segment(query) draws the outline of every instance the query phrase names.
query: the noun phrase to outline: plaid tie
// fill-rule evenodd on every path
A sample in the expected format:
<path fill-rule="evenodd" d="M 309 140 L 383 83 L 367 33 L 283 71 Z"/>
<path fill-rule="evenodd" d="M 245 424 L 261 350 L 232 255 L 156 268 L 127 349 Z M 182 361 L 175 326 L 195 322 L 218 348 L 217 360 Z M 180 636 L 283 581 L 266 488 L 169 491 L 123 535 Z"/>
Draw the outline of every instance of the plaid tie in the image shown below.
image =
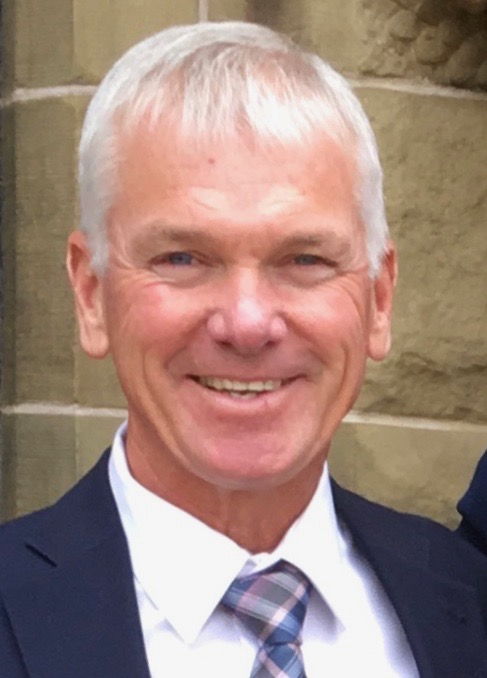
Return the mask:
<path fill-rule="evenodd" d="M 251 678 L 306 678 L 300 645 L 302 628 L 310 593 L 311 585 L 299 569 L 284 561 L 280 561 L 274 567 L 260 573 L 236 579 L 229 588 L 222 600 L 223 604 L 234 611 L 236 615 L 258 639 L 261 645 L 252 669 Z"/>

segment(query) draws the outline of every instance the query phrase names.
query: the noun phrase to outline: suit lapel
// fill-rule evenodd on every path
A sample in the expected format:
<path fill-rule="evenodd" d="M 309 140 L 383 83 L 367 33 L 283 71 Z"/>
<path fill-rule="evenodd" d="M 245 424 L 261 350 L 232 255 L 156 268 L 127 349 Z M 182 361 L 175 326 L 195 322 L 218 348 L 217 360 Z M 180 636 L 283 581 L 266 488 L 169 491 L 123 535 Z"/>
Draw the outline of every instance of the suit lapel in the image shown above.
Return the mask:
<path fill-rule="evenodd" d="M 20 581 L 18 589 L 6 590 L 4 600 L 29 676 L 33 678 L 51 678 L 55 676 L 69 676 L 73 678 L 107 678 L 112 675 L 121 678 L 149 678 L 128 550 L 124 535 L 110 490 L 107 475 L 107 458 L 106 454 L 94 470 L 54 507 L 45 512 L 45 532 L 37 529 L 25 546 L 32 552 L 31 558 L 43 559 L 44 565 L 41 574 L 30 582 Z"/>
<path fill-rule="evenodd" d="M 430 538 L 420 529 L 423 523 L 417 522 L 404 533 L 397 532 L 397 518 L 388 521 L 388 512 L 334 486 L 334 496 L 338 515 L 344 520 L 353 537 L 357 547 L 366 558 L 378 576 L 401 622 L 411 647 L 421 678 L 458 678 L 462 676 L 474 678 L 487 678 L 487 641 L 484 624 L 475 592 L 473 588 L 461 582 L 437 575 L 430 567 Z"/>

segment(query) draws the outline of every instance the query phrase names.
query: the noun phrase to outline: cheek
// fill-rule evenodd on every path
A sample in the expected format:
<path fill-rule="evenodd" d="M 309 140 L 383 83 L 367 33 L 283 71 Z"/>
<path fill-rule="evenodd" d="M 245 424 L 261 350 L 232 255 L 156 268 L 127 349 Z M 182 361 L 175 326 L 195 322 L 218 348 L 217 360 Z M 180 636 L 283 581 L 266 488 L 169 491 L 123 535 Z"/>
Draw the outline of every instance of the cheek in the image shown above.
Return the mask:
<path fill-rule="evenodd" d="M 117 320 L 114 324 L 121 344 L 131 351 L 154 351 L 159 355 L 169 355 L 174 351 L 183 346 L 188 336 L 201 321 L 201 304 L 194 302 L 185 294 L 183 299 L 178 295 L 159 284 L 145 286 L 139 289 L 129 288 L 121 301 L 117 306 Z"/>
<path fill-rule="evenodd" d="M 320 351 L 325 356 L 337 350 L 358 350 L 360 354 L 365 350 L 367 343 L 367 311 L 364 297 L 358 298 L 349 294 L 344 294 L 343 290 L 330 288 L 312 303 L 302 307 L 304 315 L 301 325 L 309 330 L 309 334 L 318 345 Z"/>

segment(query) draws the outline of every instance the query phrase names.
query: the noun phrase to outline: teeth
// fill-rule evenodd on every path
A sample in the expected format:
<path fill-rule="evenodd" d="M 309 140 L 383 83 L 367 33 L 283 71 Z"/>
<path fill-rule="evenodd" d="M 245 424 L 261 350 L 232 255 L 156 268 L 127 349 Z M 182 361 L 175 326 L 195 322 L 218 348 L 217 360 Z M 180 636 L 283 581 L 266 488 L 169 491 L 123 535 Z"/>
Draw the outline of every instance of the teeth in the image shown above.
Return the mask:
<path fill-rule="evenodd" d="M 247 382 L 209 377 L 200 377 L 196 380 L 204 386 L 219 391 L 227 391 L 236 395 L 249 395 L 266 391 L 274 391 L 281 387 L 282 380 L 255 381 L 251 382 Z"/>

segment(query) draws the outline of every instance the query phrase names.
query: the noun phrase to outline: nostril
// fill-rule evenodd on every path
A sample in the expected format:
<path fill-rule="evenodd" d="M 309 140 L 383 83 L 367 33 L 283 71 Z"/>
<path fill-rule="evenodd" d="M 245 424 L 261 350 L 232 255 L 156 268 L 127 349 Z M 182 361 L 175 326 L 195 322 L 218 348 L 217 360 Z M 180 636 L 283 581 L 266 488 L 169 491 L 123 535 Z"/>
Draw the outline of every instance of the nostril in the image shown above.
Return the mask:
<path fill-rule="evenodd" d="M 270 341 L 274 343 L 283 340 L 287 333 L 287 326 L 284 318 L 280 316 L 277 316 L 272 319 L 271 323 L 270 334 Z"/>
<path fill-rule="evenodd" d="M 208 320 L 207 327 L 209 333 L 212 339 L 221 343 L 229 343 L 229 339 L 228 332 L 223 314 L 220 312 L 215 312 L 210 316 Z"/>

